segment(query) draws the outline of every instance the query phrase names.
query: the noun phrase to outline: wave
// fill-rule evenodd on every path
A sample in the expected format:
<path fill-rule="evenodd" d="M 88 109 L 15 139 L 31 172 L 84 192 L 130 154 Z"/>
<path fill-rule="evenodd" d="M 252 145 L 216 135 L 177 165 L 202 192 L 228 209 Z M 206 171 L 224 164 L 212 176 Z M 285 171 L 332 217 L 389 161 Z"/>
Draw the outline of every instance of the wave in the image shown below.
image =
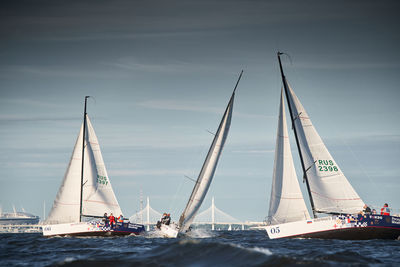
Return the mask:
<path fill-rule="evenodd" d="M 266 236 L 264 231 L 201 231 L 196 233 L 197 238 L 187 237 L 174 239 L 162 238 L 153 238 L 151 232 L 146 236 L 140 236 L 97 238 L 45 238 L 41 235 L 27 234 L 1 234 L 0 251 L 1 266 L 24 266 L 28 265 L 43 266 L 112 266 L 117 265 L 128 266 L 248 266 L 283 265 L 351 265 L 382 265 L 397 266 L 400 255 L 399 241 L 378 240 L 358 241 L 325 240 L 311 239 L 293 239 L 269 240 Z"/>
<path fill-rule="evenodd" d="M 229 243 L 209 242 L 204 242 L 198 239 L 179 239 L 174 242 L 166 246 L 160 246 L 154 249 L 145 252 L 141 255 L 137 255 L 133 258 L 121 260 L 111 261 L 108 259 L 88 259 L 84 260 L 80 259 L 73 260 L 69 259 L 57 263 L 58 266 L 104 266 L 109 264 L 116 265 L 143 266 L 253 266 L 262 265 L 269 262 L 272 252 L 267 249 L 258 247 L 250 248 L 246 248 L 239 245 Z"/>

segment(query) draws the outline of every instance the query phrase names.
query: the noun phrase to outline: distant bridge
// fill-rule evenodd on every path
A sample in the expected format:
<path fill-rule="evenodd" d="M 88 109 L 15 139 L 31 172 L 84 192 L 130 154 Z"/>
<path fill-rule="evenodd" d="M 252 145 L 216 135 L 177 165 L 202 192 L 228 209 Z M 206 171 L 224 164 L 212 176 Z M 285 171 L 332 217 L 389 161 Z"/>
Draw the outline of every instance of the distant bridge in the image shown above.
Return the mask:
<path fill-rule="evenodd" d="M 211 206 L 207 209 L 202 212 L 197 214 L 193 223 L 193 224 L 198 225 L 211 225 L 211 229 L 215 231 L 215 225 L 229 225 L 228 230 L 232 229 L 232 225 L 241 225 L 241 229 L 244 230 L 246 226 L 263 225 L 263 222 L 251 222 L 247 221 L 243 222 L 224 212 L 216 207 L 214 202 L 214 198 L 213 196 Z M 150 205 L 149 197 L 147 197 L 147 205 L 143 209 L 136 213 L 132 215 L 129 219 L 132 221 L 140 223 L 146 225 L 148 230 L 150 229 L 150 225 L 155 225 L 158 220 L 160 220 L 162 213 L 157 211 L 153 209 Z"/>

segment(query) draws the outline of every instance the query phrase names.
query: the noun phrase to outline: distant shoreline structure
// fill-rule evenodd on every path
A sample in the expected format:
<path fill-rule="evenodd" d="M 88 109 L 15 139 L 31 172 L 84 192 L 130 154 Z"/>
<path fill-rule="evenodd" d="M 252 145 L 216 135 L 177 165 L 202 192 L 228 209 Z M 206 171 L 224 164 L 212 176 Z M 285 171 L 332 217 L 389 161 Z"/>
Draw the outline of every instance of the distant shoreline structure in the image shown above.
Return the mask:
<path fill-rule="evenodd" d="M 17 225 L 34 224 L 38 224 L 40 217 L 26 212 L 11 212 L 9 213 L 1 213 L 0 216 L 0 225 Z"/>

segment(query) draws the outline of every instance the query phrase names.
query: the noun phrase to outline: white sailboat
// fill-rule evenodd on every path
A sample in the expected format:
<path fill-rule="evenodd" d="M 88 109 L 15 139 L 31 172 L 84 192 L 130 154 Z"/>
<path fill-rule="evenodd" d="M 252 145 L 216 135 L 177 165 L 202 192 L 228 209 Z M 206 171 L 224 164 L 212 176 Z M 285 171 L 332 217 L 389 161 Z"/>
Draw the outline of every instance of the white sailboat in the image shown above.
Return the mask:
<path fill-rule="evenodd" d="M 228 134 L 230 126 L 236 89 L 243 73 L 243 70 L 239 76 L 231 97 L 227 106 L 216 133 L 205 160 L 190 197 L 185 208 L 180 217 L 178 224 L 167 225 L 163 224 L 160 225 L 160 229 L 164 236 L 173 238 L 179 236 L 177 235 L 186 233 L 189 229 L 206 195 L 213 178 L 217 165 L 220 156 Z"/>
<path fill-rule="evenodd" d="M 313 219 L 308 218 L 308 213 L 300 214 L 297 209 L 305 210 L 304 200 L 298 186 L 297 177 L 295 182 L 291 171 L 293 163 L 290 152 L 280 153 L 281 147 L 286 140 L 280 142 L 279 135 L 287 136 L 284 127 L 280 131 L 281 126 L 278 127 L 278 132 L 273 183 L 269 215 L 269 225 L 265 228 L 270 239 L 291 237 L 350 239 L 362 239 L 381 238 L 394 239 L 400 236 L 400 218 L 394 216 L 359 213 L 363 210 L 364 203 L 342 172 L 322 141 L 303 106 L 287 82 L 283 71 L 280 57 L 281 53 L 277 52 L 285 92 L 301 164 L 313 214 Z M 281 96 L 280 123 L 284 123 L 283 96 Z M 317 214 L 324 214 L 329 216 L 317 218 Z M 296 196 L 292 199 L 286 197 L 292 194 Z M 292 210 L 294 205 L 298 206 L 296 210 Z M 281 166 L 291 166 L 286 169 Z"/>
<path fill-rule="evenodd" d="M 43 236 L 86 235 L 118 235 L 137 234 L 144 231 L 144 226 L 127 222 L 119 222 L 113 227 L 93 218 L 102 218 L 105 213 L 112 214 L 117 218 L 122 212 L 111 185 L 102 156 L 98 140 L 93 127 L 86 112 L 87 97 L 85 97 L 84 119 L 67 169 L 61 186 L 59 190 L 43 229 Z"/>

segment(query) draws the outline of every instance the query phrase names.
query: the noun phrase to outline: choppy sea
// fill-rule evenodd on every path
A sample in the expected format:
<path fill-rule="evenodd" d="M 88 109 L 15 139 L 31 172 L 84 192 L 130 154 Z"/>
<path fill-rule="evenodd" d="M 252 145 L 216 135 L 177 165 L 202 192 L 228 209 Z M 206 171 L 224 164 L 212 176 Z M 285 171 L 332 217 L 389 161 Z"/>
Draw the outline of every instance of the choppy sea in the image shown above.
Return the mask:
<path fill-rule="evenodd" d="M 193 237 L 173 239 L 158 238 L 150 234 L 146 236 L 106 237 L 79 238 L 75 237 L 62 238 L 58 237 L 46 238 L 39 234 L 0 234 L 0 266 L 138 266 L 288 266 L 299 265 L 342 266 L 400 266 L 400 240 L 342 241 L 338 240 L 294 239 L 269 240 L 265 231 L 203 231 L 196 233 Z"/>

